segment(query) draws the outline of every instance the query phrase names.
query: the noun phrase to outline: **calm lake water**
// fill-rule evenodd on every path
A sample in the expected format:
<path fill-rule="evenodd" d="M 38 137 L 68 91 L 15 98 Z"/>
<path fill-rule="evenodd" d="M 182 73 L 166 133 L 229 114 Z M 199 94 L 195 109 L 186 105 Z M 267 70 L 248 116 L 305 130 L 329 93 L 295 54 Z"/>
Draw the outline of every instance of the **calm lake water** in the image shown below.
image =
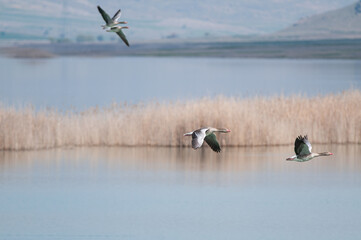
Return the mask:
<path fill-rule="evenodd" d="M 65 109 L 72 107 L 79 109 L 96 106 L 107 106 L 114 102 L 127 102 L 136 103 L 142 101 L 156 100 L 158 101 L 195 99 L 206 96 L 212 97 L 218 95 L 244 97 L 257 95 L 302 94 L 310 96 L 345 90 L 352 88 L 361 88 L 361 60 L 300 60 L 278 59 L 231 59 L 209 58 L 161 58 L 151 57 L 77 58 L 60 58 L 41 60 L 32 60 L 0 58 L 0 102 L 13 105 L 21 105 L 25 103 L 30 103 L 39 108 L 50 107 Z"/>
<path fill-rule="evenodd" d="M 293 146 L 261 148 L 224 148 L 222 153 L 216 154 L 207 148 L 195 151 L 188 148 L 91 148 L 59 149 L 39 151 L 0 151 L 0 240 L 46 240 L 50 239 L 69 240 L 110 239 L 263 239 L 316 239 L 320 240 L 361 239 L 361 145 L 313 145 L 315 151 L 330 151 L 335 154 L 331 157 L 320 158 L 304 163 L 289 162 L 284 160 L 293 154 Z M 319 94 L 335 93 L 352 88 L 361 89 L 361 60 L 318 60 L 167 58 L 122 57 L 118 58 L 58 58 L 46 60 L 25 60 L 0 58 L 0 103 L 18 106 L 29 103 L 37 108 L 52 107 L 60 109 L 82 109 L 95 106 L 107 106 L 114 102 L 172 101 L 194 99 L 219 95 L 242 97 L 258 95 L 301 94 L 312 96 Z"/>
<path fill-rule="evenodd" d="M 361 235 L 361 147 L 357 145 L 313 145 L 314 149 L 321 151 L 328 150 L 333 152 L 334 156 L 315 159 L 306 163 L 289 162 L 284 159 L 293 153 L 291 147 L 224 148 L 222 153 L 216 155 L 208 148 L 196 151 L 186 148 L 85 148 L 36 151 L 0 152 L 0 239 L 87 239 L 268 239 L 336 239 L 360 239 Z"/>

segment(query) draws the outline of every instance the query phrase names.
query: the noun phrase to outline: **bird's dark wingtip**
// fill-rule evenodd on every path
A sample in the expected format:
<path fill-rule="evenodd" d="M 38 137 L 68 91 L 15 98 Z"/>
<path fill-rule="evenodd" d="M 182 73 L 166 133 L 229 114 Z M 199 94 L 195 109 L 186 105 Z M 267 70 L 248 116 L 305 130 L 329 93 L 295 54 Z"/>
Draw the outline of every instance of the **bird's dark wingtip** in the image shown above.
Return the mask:
<path fill-rule="evenodd" d="M 299 140 L 303 141 L 304 140 L 308 140 L 308 136 L 307 135 L 301 136 L 303 135 L 300 135 L 296 138 Z"/>
<path fill-rule="evenodd" d="M 221 151 L 220 147 L 219 149 L 211 149 L 215 152 L 218 153 L 222 152 Z"/>

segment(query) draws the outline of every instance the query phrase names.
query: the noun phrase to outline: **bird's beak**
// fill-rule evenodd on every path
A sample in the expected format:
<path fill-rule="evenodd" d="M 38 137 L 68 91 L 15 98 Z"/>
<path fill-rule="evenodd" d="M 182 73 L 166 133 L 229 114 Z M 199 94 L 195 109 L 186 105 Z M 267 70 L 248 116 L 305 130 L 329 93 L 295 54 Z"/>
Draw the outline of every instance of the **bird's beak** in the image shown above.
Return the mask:
<path fill-rule="evenodd" d="M 232 131 L 228 129 L 225 131 L 230 132 Z"/>

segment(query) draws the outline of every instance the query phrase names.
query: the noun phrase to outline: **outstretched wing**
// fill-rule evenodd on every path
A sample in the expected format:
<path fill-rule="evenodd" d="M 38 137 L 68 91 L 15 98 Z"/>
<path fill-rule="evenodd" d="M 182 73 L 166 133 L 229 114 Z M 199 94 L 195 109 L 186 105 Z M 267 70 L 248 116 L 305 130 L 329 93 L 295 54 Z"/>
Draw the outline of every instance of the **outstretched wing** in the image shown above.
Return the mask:
<path fill-rule="evenodd" d="M 221 150 L 220 146 L 216 138 L 216 135 L 214 133 L 210 133 L 212 134 L 207 135 L 204 139 L 211 148 L 212 150 L 216 152 L 220 152 Z"/>
<path fill-rule="evenodd" d="M 297 156 L 302 156 L 311 154 L 312 147 L 309 141 L 308 140 L 307 135 L 303 137 L 302 136 L 298 136 L 295 141 L 295 145 L 294 149 Z"/>
<path fill-rule="evenodd" d="M 312 146 L 308 139 L 308 138 L 307 134 L 304 138 L 304 142 L 307 146 L 308 147 L 309 155 L 312 151 Z"/>
<path fill-rule="evenodd" d="M 200 130 L 197 130 L 192 133 L 192 148 L 196 149 L 201 147 L 203 143 L 205 138 L 205 134 L 204 132 Z"/>
<path fill-rule="evenodd" d="M 120 18 L 121 14 L 121 10 L 119 9 L 114 15 L 112 18 L 113 21 L 116 21 Z"/>
<path fill-rule="evenodd" d="M 107 24 L 109 24 L 113 22 L 112 20 L 106 12 L 99 6 L 97 6 L 98 10 L 106 23 Z"/>
<path fill-rule="evenodd" d="M 121 29 L 120 29 L 116 32 L 118 36 L 122 39 L 125 44 L 129 47 L 129 43 L 125 35 Z"/>

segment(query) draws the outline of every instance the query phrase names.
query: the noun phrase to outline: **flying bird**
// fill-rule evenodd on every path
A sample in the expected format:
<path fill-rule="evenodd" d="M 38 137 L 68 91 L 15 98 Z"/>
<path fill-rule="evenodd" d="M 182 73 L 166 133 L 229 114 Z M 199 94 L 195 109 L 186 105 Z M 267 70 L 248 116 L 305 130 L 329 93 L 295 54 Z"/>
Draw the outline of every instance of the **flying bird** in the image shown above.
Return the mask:
<path fill-rule="evenodd" d="M 105 31 L 110 32 L 114 32 L 122 39 L 125 44 L 129 47 L 129 43 L 125 35 L 121 29 L 128 29 L 128 27 L 126 26 L 123 27 L 119 26 L 115 26 L 117 27 L 113 27 L 108 30 Z"/>
<path fill-rule="evenodd" d="M 186 133 L 185 132 L 184 136 L 192 136 L 192 147 L 193 149 L 197 149 L 201 147 L 204 141 L 210 146 L 212 150 L 216 152 L 220 152 L 221 148 L 216 138 L 215 132 L 218 132 L 227 133 L 231 131 L 228 129 L 220 129 L 209 127 L 205 127 L 207 128 L 201 128 L 192 132 Z"/>
<path fill-rule="evenodd" d="M 121 10 L 119 9 L 111 19 L 108 14 L 99 6 L 97 6 L 98 10 L 102 16 L 106 24 L 101 26 L 104 28 L 102 29 L 110 28 L 105 31 L 110 32 L 114 32 L 122 39 L 125 44 L 129 47 L 129 43 L 125 35 L 122 30 L 123 29 L 128 29 L 128 27 L 127 26 L 121 27 L 123 26 L 117 26 L 120 24 L 125 24 L 128 22 L 122 21 L 118 21 L 118 18 L 119 20 L 121 14 Z"/>
<path fill-rule="evenodd" d="M 112 18 L 99 6 L 97 6 L 98 10 L 103 18 L 106 24 L 107 25 L 102 25 L 103 29 L 106 29 L 108 27 L 110 28 L 115 26 L 119 24 L 127 24 L 127 22 L 123 21 L 119 22 L 118 19 L 119 19 L 121 14 L 121 10 L 119 9 Z"/>
<path fill-rule="evenodd" d="M 334 154 L 330 152 L 314 153 L 311 152 L 312 148 L 311 144 L 308 139 L 307 135 L 302 137 L 301 135 L 297 137 L 295 141 L 294 152 L 295 150 L 296 155 L 290 157 L 285 160 L 292 161 L 303 162 L 308 161 L 316 157 L 323 156 L 329 156 Z"/>

